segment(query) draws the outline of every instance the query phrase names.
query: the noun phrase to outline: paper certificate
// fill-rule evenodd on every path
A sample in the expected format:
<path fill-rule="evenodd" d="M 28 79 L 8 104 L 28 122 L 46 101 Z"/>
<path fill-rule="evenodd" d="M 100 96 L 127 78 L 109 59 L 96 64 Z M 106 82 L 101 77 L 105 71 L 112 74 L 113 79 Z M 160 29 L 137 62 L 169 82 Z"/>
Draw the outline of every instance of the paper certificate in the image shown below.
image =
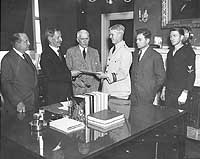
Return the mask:
<path fill-rule="evenodd" d="M 99 72 L 94 72 L 85 70 L 81 70 L 81 71 L 83 74 L 96 75 L 101 73 Z"/>

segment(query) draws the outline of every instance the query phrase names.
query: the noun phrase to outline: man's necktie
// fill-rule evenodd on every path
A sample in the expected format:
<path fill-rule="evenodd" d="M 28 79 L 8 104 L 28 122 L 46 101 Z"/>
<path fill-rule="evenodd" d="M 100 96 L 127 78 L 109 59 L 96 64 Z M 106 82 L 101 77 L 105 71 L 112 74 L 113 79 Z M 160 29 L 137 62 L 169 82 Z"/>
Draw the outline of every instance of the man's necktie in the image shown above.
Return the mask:
<path fill-rule="evenodd" d="M 30 64 L 30 62 L 27 56 L 29 56 L 25 54 L 27 53 L 24 53 L 23 56 L 25 61 L 29 64 Z"/>
<path fill-rule="evenodd" d="M 139 50 L 138 55 L 138 63 L 140 61 L 140 57 L 141 57 L 142 50 Z"/>
<path fill-rule="evenodd" d="M 112 54 L 113 54 L 116 48 L 115 49 L 115 44 L 113 47 Z"/>
<path fill-rule="evenodd" d="M 35 67 L 34 64 L 33 64 L 31 59 L 28 54 L 24 53 L 23 55 L 24 59 L 31 67 Z"/>
<path fill-rule="evenodd" d="M 86 52 L 84 47 L 83 53 L 82 51 L 83 54 L 84 60 L 86 56 Z"/>
<path fill-rule="evenodd" d="M 59 58 L 62 62 L 62 54 L 60 50 L 61 49 L 58 49 L 59 57 Z"/>

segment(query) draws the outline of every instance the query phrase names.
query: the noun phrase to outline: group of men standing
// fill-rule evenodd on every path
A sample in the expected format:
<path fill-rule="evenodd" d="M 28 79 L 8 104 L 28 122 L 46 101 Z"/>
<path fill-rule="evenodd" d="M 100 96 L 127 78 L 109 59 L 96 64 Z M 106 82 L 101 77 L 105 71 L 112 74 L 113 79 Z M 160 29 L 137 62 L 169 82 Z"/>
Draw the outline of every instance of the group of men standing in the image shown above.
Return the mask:
<path fill-rule="evenodd" d="M 132 53 L 123 39 L 125 28 L 122 24 L 117 24 L 109 28 L 109 37 L 112 41 L 113 45 L 108 54 L 105 71 L 102 71 L 99 59 L 99 54 L 97 50 L 88 46 L 90 38 L 88 30 L 81 30 L 77 32 L 77 39 L 78 45 L 68 49 L 65 56 L 60 52 L 60 48 L 62 41 L 61 31 L 56 28 L 48 28 L 44 34 L 48 43 L 41 55 L 40 65 L 43 72 L 47 79 L 46 85 L 47 89 L 46 95 L 48 104 L 51 104 L 66 100 L 67 97 L 71 97 L 76 94 L 82 94 L 99 90 L 99 85 L 102 84 L 102 92 L 107 93 L 116 98 L 124 100 L 130 99 L 133 105 L 152 104 L 156 94 L 162 87 L 161 99 L 166 100 L 166 105 L 177 107 L 186 103 L 190 92 L 194 83 L 195 77 L 195 54 L 191 46 L 184 45 L 182 41 L 184 37 L 184 32 L 182 28 L 174 28 L 170 30 L 170 39 L 172 46 L 167 56 L 167 63 L 165 72 L 163 61 L 161 55 L 150 46 L 151 33 L 147 28 L 137 29 L 136 41 L 137 49 Z M 3 59 L 1 65 L 1 76 L 2 92 L 4 97 L 6 110 L 10 109 L 15 112 L 24 112 L 33 109 L 38 100 L 37 72 L 26 52 L 30 44 L 26 33 L 18 33 L 13 35 L 12 44 L 12 49 Z"/>

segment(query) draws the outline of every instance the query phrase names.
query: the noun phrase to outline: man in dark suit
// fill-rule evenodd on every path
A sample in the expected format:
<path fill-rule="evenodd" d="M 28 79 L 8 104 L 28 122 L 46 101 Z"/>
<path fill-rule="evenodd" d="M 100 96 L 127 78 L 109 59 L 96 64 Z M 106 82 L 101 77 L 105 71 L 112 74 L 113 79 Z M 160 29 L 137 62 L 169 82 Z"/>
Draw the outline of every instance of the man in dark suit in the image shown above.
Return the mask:
<path fill-rule="evenodd" d="M 184 32 L 183 28 L 172 28 L 170 31 L 170 40 L 173 47 L 170 49 L 167 55 L 166 68 L 166 79 L 162 91 L 161 95 L 161 99 L 166 101 L 165 102 L 166 106 L 168 106 L 183 109 L 187 109 L 189 100 L 189 95 L 193 87 L 195 79 L 195 53 L 190 45 L 184 44 L 186 45 L 183 44 L 184 36 Z"/>
<path fill-rule="evenodd" d="M 101 71 L 101 67 L 99 59 L 99 55 L 98 50 L 88 46 L 89 44 L 89 32 L 86 30 L 81 30 L 77 32 L 77 39 L 78 45 L 72 47 L 67 50 L 66 57 L 66 62 L 69 69 L 73 71 L 73 70 L 86 71 L 94 72 Z M 88 93 L 94 91 L 98 91 L 100 80 L 96 78 L 96 76 L 95 75 L 87 74 L 81 74 L 73 80 L 73 88 L 74 94 L 81 94 Z"/>
<path fill-rule="evenodd" d="M 150 47 L 149 45 L 151 37 L 151 33 L 148 29 L 144 28 L 137 30 L 137 35 L 136 40 L 137 48 L 133 54 L 133 62 L 131 70 L 131 98 L 133 103 L 138 104 L 152 104 L 156 95 L 157 92 L 163 83 L 165 78 L 165 73 L 163 61 L 161 55 Z"/>
<path fill-rule="evenodd" d="M 1 64 L 1 82 L 2 92 L 4 99 L 4 110 L 9 113 L 12 114 L 18 112 L 25 112 L 35 110 L 35 109 L 38 105 L 38 90 L 37 71 L 28 54 L 24 53 L 29 49 L 30 42 L 28 36 L 24 33 L 16 33 L 12 35 L 11 40 L 12 48 L 3 58 Z"/>
<path fill-rule="evenodd" d="M 46 77 L 47 79 L 47 95 L 46 93 L 47 99 L 47 103 L 50 104 L 57 103 L 65 100 L 73 95 L 72 86 L 72 80 L 71 73 L 67 66 L 63 55 L 60 51 L 60 47 L 62 42 L 61 32 L 59 29 L 55 28 L 50 28 L 46 30 L 45 35 L 47 42 L 49 43 L 44 50 L 41 55 L 41 59 L 40 63 L 42 71 Z"/>

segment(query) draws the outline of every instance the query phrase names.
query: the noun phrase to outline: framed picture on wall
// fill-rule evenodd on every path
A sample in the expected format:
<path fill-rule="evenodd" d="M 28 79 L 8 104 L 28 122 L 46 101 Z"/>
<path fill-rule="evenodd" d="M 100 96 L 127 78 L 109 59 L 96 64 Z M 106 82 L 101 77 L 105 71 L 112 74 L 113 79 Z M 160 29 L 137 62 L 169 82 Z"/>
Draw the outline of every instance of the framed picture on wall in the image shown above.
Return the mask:
<path fill-rule="evenodd" d="M 162 21 L 162 25 L 161 23 L 162 28 L 170 28 L 176 26 L 189 26 L 193 28 L 195 28 L 200 27 L 200 14 L 199 10 L 200 6 L 200 0 L 162 0 L 162 17 L 161 15 Z"/>

